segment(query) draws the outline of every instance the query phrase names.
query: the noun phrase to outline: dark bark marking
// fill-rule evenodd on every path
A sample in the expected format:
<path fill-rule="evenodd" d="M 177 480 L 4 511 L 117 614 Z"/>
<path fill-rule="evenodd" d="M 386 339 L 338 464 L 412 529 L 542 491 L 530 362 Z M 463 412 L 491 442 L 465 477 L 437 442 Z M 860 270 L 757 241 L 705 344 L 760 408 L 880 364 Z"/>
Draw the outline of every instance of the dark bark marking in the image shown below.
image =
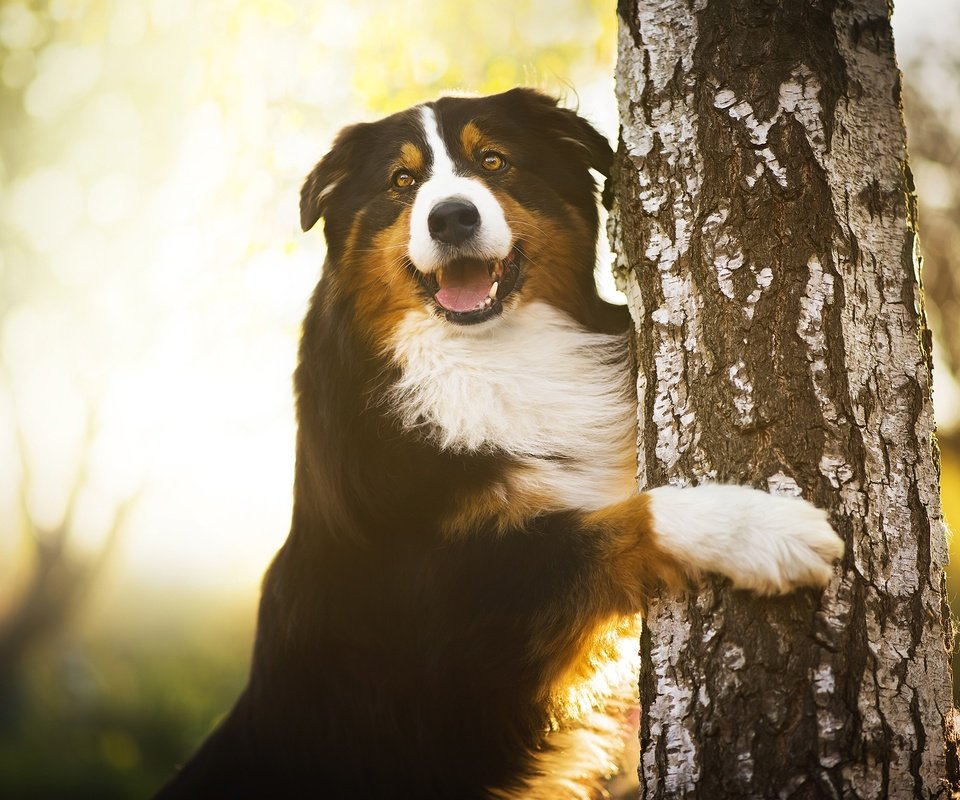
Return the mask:
<path fill-rule="evenodd" d="M 879 17 L 871 17 L 861 21 L 856 19 L 851 26 L 849 35 L 854 47 L 864 47 L 876 53 L 892 52 L 893 46 L 892 30 L 888 15 Z"/>
<path fill-rule="evenodd" d="M 697 19 L 701 35 L 697 48 L 694 70 L 701 78 L 717 78 L 720 85 L 731 88 L 738 99 L 749 99 L 758 119 L 770 119 L 778 108 L 778 88 L 799 64 L 806 64 L 821 83 L 820 102 L 825 111 L 824 120 L 828 145 L 833 133 L 831 126 L 837 100 L 847 93 L 846 67 L 836 47 L 832 16 L 836 4 L 833 0 L 817 3 L 788 0 L 735 0 L 725 4 L 710 3 Z"/>
<path fill-rule="evenodd" d="M 907 201 L 903 186 L 897 185 L 889 189 L 882 188 L 878 179 L 874 177 L 874 180 L 858 194 L 858 200 L 872 217 L 884 218 L 885 214 L 893 219 L 906 217 L 906 207 Z"/>
<path fill-rule="evenodd" d="M 639 50 L 642 45 L 642 38 L 639 24 L 637 0 L 618 0 L 616 12 L 619 17 L 629 30 L 634 46 Z"/>

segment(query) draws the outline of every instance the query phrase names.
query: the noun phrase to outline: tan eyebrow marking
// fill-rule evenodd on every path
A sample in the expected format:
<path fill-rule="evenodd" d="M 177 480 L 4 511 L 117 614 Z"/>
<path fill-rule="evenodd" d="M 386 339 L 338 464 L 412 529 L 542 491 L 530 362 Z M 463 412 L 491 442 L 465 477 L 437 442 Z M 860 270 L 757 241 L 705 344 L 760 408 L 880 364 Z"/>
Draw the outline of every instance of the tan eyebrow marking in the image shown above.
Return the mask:
<path fill-rule="evenodd" d="M 405 142 L 401 148 L 400 159 L 403 167 L 413 172 L 421 172 L 424 168 L 424 157 L 422 152 L 417 146 L 410 142 Z"/>
<path fill-rule="evenodd" d="M 464 152 L 470 155 L 475 155 L 482 145 L 484 141 L 483 135 L 479 128 L 472 122 L 468 122 L 461 131 L 460 137 Z"/>

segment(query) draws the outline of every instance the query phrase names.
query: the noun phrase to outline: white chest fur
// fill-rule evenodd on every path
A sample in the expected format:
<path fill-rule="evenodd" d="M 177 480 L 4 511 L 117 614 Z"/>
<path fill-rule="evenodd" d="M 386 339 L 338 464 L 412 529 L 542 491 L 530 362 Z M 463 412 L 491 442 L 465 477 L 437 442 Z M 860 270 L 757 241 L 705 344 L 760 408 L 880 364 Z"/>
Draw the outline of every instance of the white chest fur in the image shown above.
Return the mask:
<path fill-rule="evenodd" d="M 473 328 L 455 326 L 425 312 L 410 312 L 400 325 L 393 343 L 394 355 L 402 366 L 402 374 L 389 397 L 404 427 L 418 430 L 444 449 L 461 452 L 472 451 L 499 452 L 514 457 L 523 467 L 513 479 L 534 493 L 550 498 L 556 507 L 594 509 L 622 499 L 636 491 L 633 475 L 636 407 L 632 390 L 626 338 L 587 332 L 563 313 L 543 303 L 533 303 L 511 310 L 499 320 Z"/>

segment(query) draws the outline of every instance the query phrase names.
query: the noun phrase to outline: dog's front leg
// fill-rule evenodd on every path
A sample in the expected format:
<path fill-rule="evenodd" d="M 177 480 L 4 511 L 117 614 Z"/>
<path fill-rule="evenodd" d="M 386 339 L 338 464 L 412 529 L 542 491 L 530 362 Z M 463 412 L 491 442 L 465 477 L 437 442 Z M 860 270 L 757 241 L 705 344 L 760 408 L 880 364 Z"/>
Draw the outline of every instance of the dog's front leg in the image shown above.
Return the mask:
<path fill-rule="evenodd" d="M 823 586 L 833 574 L 832 563 L 843 554 L 843 543 L 830 526 L 824 511 L 799 498 L 772 495 L 745 486 L 707 485 L 690 488 L 664 487 L 648 491 L 602 509 L 551 519 L 559 538 L 541 538 L 537 563 L 529 569 L 530 588 L 541 598 L 534 624 L 533 653 L 556 678 L 563 675 L 587 653 L 597 633 L 607 630 L 623 617 L 645 611 L 648 601 L 666 584 L 674 587 L 707 571 L 730 578 L 735 586 L 767 594 L 785 592 L 802 585 Z M 522 559 L 515 559 L 514 568 L 519 570 Z"/>
<path fill-rule="evenodd" d="M 610 597 L 605 599 L 623 612 L 642 611 L 649 596 L 661 582 L 674 583 L 683 577 L 710 571 L 730 578 L 735 586 L 765 594 L 786 592 L 802 585 L 822 586 L 833 576 L 832 563 L 843 555 L 843 542 L 830 526 L 826 513 L 800 498 L 774 495 L 747 487 L 730 485 L 705 485 L 691 488 L 663 487 L 647 491 L 631 499 L 585 515 L 583 525 L 594 532 L 602 546 L 601 563 Z"/>

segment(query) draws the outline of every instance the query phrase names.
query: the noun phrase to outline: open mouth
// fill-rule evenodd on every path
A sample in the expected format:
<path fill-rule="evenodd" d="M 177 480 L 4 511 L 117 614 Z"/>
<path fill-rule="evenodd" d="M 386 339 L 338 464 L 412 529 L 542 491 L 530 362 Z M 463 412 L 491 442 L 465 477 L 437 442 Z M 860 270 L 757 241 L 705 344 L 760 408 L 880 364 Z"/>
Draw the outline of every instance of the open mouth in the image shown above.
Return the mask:
<path fill-rule="evenodd" d="M 422 287 L 429 293 L 439 312 L 450 322 L 466 325 L 479 323 L 502 313 L 504 300 L 517 288 L 522 259 L 519 245 L 515 245 L 504 259 L 485 260 L 473 258 L 455 258 L 433 273 L 425 275 L 414 268 Z"/>

